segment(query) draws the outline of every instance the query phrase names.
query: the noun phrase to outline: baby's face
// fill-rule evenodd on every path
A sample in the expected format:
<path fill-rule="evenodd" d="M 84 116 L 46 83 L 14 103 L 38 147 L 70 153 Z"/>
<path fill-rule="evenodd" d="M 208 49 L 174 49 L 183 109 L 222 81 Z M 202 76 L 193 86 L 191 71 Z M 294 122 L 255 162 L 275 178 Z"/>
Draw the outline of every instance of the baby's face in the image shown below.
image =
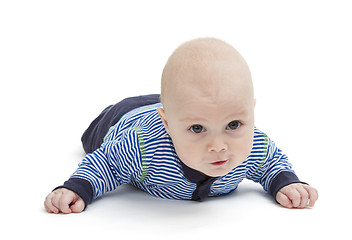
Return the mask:
<path fill-rule="evenodd" d="M 239 102 L 232 98 L 224 99 L 218 102 L 213 102 L 205 98 L 201 99 L 196 96 L 190 99 L 185 99 L 173 109 L 172 113 L 168 113 L 167 117 L 168 131 L 173 141 L 175 149 L 179 157 L 184 164 L 209 176 L 215 177 L 224 175 L 228 173 L 234 168 L 239 165 L 247 158 L 251 151 L 253 143 L 254 119 L 254 101 L 243 101 Z"/>
<path fill-rule="evenodd" d="M 238 71 L 233 72 L 230 68 L 226 68 L 214 74 L 206 70 L 200 74 L 183 74 L 182 77 L 188 81 L 178 79 L 173 91 L 168 93 L 167 108 L 158 110 L 167 131 L 171 137 L 176 151 L 181 161 L 189 167 L 199 171 L 206 175 L 214 177 L 221 176 L 226 174 L 246 160 L 251 151 L 253 145 L 254 123 L 254 108 L 255 102 L 251 86 L 246 80 L 242 79 L 242 74 L 238 75 Z M 196 81 L 190 80 L 197 77 Z"/>

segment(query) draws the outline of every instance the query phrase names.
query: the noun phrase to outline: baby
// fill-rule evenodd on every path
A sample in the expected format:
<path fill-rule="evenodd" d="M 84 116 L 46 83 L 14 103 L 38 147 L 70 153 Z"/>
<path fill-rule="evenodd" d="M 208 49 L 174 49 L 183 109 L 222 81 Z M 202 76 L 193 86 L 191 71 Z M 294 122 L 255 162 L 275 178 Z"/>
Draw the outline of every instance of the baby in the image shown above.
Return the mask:
<path fill-rule="evenodd" d="M 95 199 L 123 184 L 131 184 L 157 197 L 168 199 L 185 199 L 202 201 L 211 196 L 218 196 L 232 193 L 244 178 L 259 182 L 267 192 L 271 194 L 278 203 L 287 208 L 298 208 L 313 207 L 319 196 L 316 189 L 300 181 L 294 172 L 286 156 L 267 135 L 254 126 L 254 109 L 256 101 L 254 95 L 250 71 L 244 59 L 232 46 L 220 40 L 212 38 L 202 38 L 186 42 L 174 51 L 168 60 L 162 73 L 161 88 L 161 95 L 151 95 L 129 98 L 107 108 L 96 118 L 82 136 L 83 146 L 87 154 L 69 180 L 48 195 L 44 203 L 46 211 L 50 213 L 65 213 L 80 212 Z"/>

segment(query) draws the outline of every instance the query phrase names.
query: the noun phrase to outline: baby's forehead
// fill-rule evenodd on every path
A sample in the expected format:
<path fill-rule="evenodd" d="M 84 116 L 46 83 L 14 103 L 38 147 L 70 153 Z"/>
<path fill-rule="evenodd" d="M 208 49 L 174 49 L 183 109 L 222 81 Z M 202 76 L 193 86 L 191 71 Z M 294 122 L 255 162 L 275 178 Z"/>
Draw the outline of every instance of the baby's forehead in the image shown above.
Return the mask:
<path fill-rule="evenodd" d="M 208 95 L 197 92 L 193 94 L 189 91 L 185 91 L 182 93 L 170 100 L 170 103 L 175 106 L 174 110 L 185 118 L 196 118 L 200 116 L 216 115 L 220 116 L 221 115 L 241 115 L 251 110 L 254 105 L 252 101 L 254 99 L 247 94 L 215 94 L 210 94 Z"/>

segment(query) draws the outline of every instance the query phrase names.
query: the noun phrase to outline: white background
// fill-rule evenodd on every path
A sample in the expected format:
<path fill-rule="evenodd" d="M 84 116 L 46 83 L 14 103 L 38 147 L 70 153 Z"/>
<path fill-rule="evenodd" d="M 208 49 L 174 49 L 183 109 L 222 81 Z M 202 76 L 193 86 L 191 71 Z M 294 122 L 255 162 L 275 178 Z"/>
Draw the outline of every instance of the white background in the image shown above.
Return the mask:
<path fill-rule="evenodd" d="M 132 1 L 13 1 L 0 2 L 0 52 L 1 156 L 0 177 L 1 235 L 11 239 L 34 237 L 38 239 L 108 238 L 119 239 L 207 239 L 222 238 L 273 239 L 350 238 L 351 196 L 351 106 L 352 8 L 347 1 L 270 1 L 221 1 L 168 1 L 164 0 Z M 319 190 L 320 198 L 314 209 L 290 210 L 280 207 L 256 184 L 246 181 L 241 184 L 236 192 L 226 197 L 213 198 L 201 203 L 158 199 L 127 185 L 97 200 L 81 214 L 54 215 L 44 212 L 43 201 L 48 192 L 68 178 L 84 155 L 80 141 L 81 134 L 103 108 L 126 97 L 143 94 L 158 93 L 161 71 L 169 55 L 182 42 L 202 36 L 218 37 L 228 42 L 241 52 L 251 68 L 257 101 L 256 112 L 256 125 L 267 133 L 288 155 L 299 177 Z"/>

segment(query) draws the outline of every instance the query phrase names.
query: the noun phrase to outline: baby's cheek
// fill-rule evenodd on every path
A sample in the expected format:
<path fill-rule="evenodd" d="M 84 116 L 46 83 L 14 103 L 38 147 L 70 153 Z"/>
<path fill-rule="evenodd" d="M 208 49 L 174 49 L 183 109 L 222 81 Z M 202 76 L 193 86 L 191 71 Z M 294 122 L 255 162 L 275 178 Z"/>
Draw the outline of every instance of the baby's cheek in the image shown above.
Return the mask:
<path fill-rule="evenodd" d="M 251 137 L 245 137 L 241 139 L 239 139 L 233 144 L 234 148 L 233 153 L 234 151 L 235 156 L 243 161 L 249 156 L 252 150 L 253 144 L 253 138 Z"/>
<path fill-rule="evenodd" d="M 252 150 L 253 146 L 253 142 L 254 134 L 253 132 L 249 132 L 247 135 L 245 140 L 244 141 L 244 148 L 245 150 L 244 153 L 246 159 L 250 154 Z"/>
<path fill-rule="evenodd" d="M 174 146 L 177 154 L 181 161 L 185 163 L 185 164 L 190 167 L 196 162 L 197 156 L 196 158 L 197 153 L 197 149 L 193 146 L 192 147 L 192 143 L 185 144 L 185 142 L 184 142 L 180 144 L 174 143 Z"/>

